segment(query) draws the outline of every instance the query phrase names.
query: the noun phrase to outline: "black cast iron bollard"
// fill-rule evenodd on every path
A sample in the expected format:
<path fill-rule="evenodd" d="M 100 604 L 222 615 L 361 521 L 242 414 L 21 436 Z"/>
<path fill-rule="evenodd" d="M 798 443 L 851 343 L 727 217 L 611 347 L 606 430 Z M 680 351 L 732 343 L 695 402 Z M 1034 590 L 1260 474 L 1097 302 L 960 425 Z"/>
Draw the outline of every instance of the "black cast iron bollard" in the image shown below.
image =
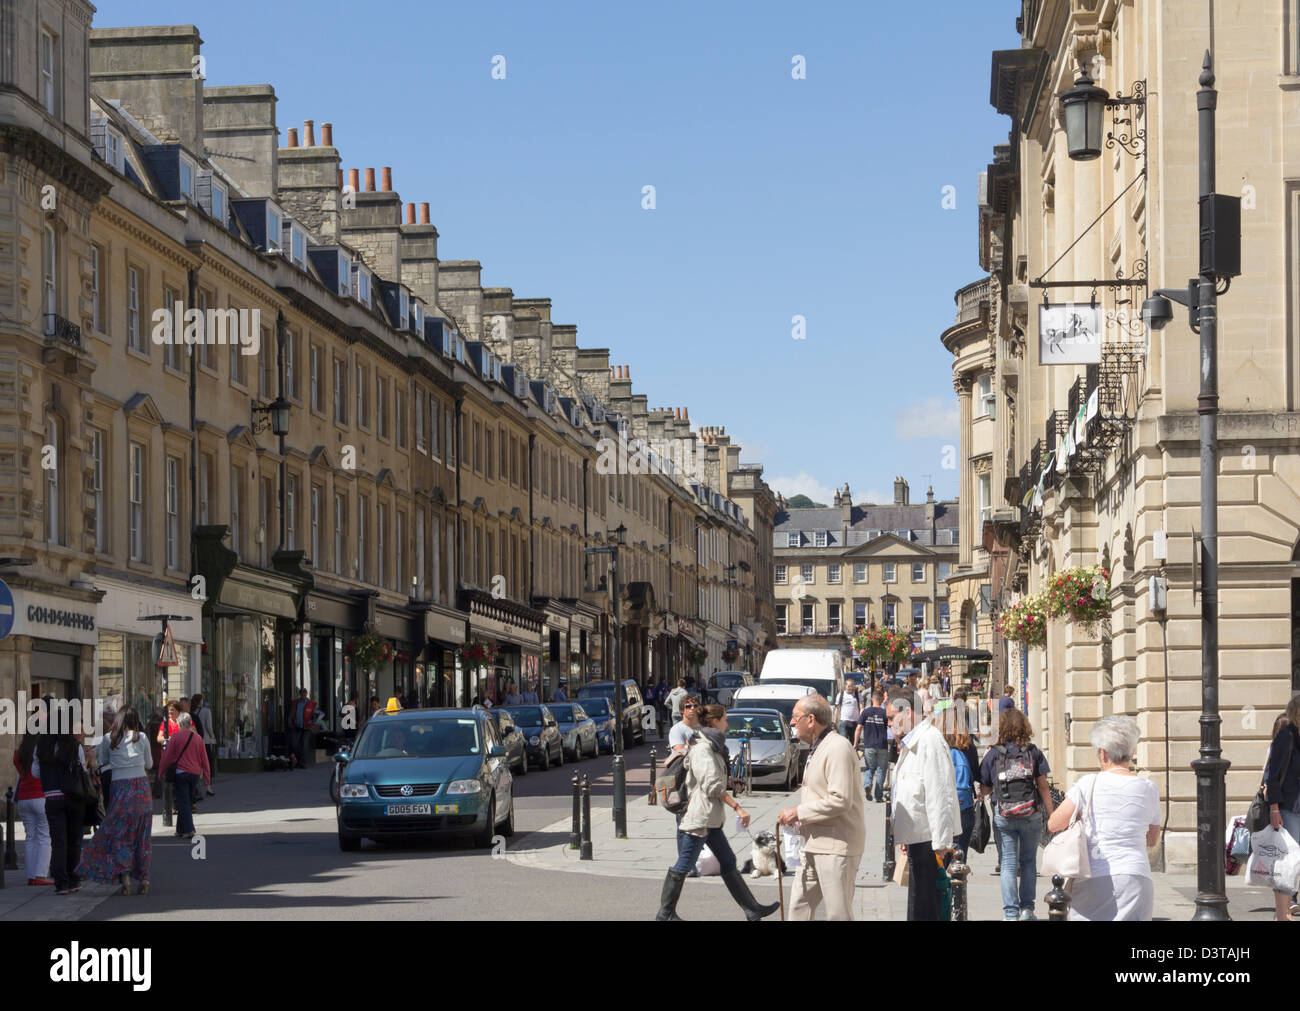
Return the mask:
<path fill-rule="evenodd" d="M 896 868 L 895 847 L 892 826 L 892 783 L 887 781 L 883 791 L 885 810 L 885 856 L 882 871 L 882 875 L 885 882 L 892 881 Z"/>
<path fill-rule="evenodd" d="M 174 823 L 173 816 L 173 809 L 174 791 L 172 782 L 164 781 L 163 788 L 164 811 L 163 814 L 164 818 L 163 823 L 165 827 L 173 827 Z"/>
<path fill-rule="evenodd" d="M 575 849 L 579 848 L 581 843 L 581 783 L 579 774 L 575 772 L 572 777 L 572 786 L 573 790 L 572 821 L 569 844 L 570 848 Z"/>
<path fill-rule="evenodd" d="M 3 837 L 4 849 L 3 866 L 5 870 L 17 870 L 18 868 L 14 827 L 15 813 L 15 805 L 12 785 L 6 791 L 5 833 Z"/>
<path fill-rule="evenodd" d="M 1054 875 L 1052 879 L 1053 889 L 1045 896 L 1045 900 L 1049 907 L 1049 921 L 1064 921 L 1068 919 L 1069 906 L 1071 901 L 1071 896 L 1064 888 L 1064 878 L 1060 875 Z"/>
<path fill-rule="evenodd" d="M 627 810 L 625 764 L 625 759 L 623 755 L 617 753 L 613 758 L 614 773 L 613 782 L 613 817 L 615 825 L 615 837 L 621 839 L 627 839 Z"/>
<path fill-rule="evenodd" d="M 965 862 L 966 853 L 959 849 L 954 852 L 952 861 L 947 870 L 951 883 L 952 906 L 951 911 L 951 920 L 955 922 L 964 922 L 968 920 L 967 880 L 969 872 L 969 867 Z"/>
<path fill-rule="evenodd" d="M 588 776 L 583 773 L 581 787 L 582 811 L 582 819 L 580 853 L 580 860 L 593 860 L 591 833 L 590 788 Z"/>
<path fill-rule="evenodd" d="M 650 776 L 650 790 L 648 800 L 649 806 L 657 806 L 657 792 L 655 787 L 657 771 L 657 756 L 656 749 L 652 747 L 649 754 Z"/>

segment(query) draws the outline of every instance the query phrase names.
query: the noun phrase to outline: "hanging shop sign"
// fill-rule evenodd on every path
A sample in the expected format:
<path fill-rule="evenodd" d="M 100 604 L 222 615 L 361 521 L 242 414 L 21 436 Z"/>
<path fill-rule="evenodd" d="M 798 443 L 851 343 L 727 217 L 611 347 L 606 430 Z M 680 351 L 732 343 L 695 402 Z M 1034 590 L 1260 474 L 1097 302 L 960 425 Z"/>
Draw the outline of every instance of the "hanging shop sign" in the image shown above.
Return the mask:
<path fill-rule="evenodd" d="M 1101 360 L 1102 334 L 1102 311 L 1100 307 L 1087 304 L 1064 303 L 1040 305 L 1039 313 L 1040 364 L 1047 365 L 1099 364 Z"/>

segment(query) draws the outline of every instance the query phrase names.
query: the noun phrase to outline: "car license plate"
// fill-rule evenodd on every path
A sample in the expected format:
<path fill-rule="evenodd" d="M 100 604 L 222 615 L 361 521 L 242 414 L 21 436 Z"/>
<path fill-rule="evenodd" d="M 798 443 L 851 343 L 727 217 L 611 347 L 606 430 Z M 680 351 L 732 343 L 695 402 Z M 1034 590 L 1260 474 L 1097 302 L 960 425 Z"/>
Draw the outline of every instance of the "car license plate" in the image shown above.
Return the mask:
<path fill-rule="evenodd" d="M 440 814 L 457 814 L 459 811 L 459 804 L 438 804 L 435 813 Z"/>
<path fill-rule="evenodd" d="M 430 804 L 400 804 L 386 806 L 385 811 L 385 816 L 416 815 L 427 815 L 431 813 Z"/>

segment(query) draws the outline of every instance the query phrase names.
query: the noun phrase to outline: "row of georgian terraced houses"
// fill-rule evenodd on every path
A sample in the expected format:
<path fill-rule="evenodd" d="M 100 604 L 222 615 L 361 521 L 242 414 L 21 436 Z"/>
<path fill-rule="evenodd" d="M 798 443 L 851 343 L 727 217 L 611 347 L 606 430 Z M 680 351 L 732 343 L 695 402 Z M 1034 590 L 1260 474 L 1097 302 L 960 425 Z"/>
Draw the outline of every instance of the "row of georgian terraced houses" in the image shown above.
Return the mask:
<path fill-rule="evenodd" d="M 1196 865 L 1196 775 L 1201 709 L 1200 598 L 1193 595 L 1200 496 L 1198 340 L 1181 308 L 1163 331 L 1143 327 L 1138 307 L 1156 288 L 1181 288 L 1199 267 L 1197 92 L 1204 53 L 1213 44 L 1218 93 L 1218 189 L 1242 197 L 1241 273 L 1218 303 L 1220 703 L 1229 816 L 1244 812 L 1257 785 L 1273 722 L 1300 684 L 1300 302 L 1294 297 L 1300 223 L 1300 29 L 1294 5 L 1254 0 L 1218 8 L 1175 0 L 1023 0 L 1017 25 L 1021 46 L 993 53 L 989 101 L 1011 121 L 982 177 L 977 250 L 984 275 L 957 292 L 958 318 L 941 336 L 952 357 L 961 429 L 960 552 L 949 582 L 950 610 L 962 633 L 955 644 L 992 650 L 994 692 L 1009 680 L 1062 787 L 1096 768 L 1088 734 L 1097 718 L 1115 713 L 1135 716 L 1143 735 L 1135 766 L 1155 781 L 1168 808 L 1167 867 L 1182 870 Z M 1105 566 L 1109 622 L 1092 635 L 1083 625 L 1051 621 L 1043 649 L 1008 643 L 997 632 L 997 616 L 1066 568 Z M 1040 353 L 1039 308 L 1046 290 L 1051 302 L 1098 303 L 1104 324 L 1100 363 L 1049 365 Z M 1057 96 L 1073 86 L 1082 64 L 1110 94 L 1140 100 L 1105 113 L 1104 130 L 1116 136 L 1092 161 L 1070 159 Z M 1168 578 L 1166 623 L 1148 596 L 1151 576 Z M 1137 279 L 1133 286 L 1091 286 L 1090 281 Z M 1073 287 L 1043 289 L 1038 282 L 1077 281 Z M 984 586 L 993 606 L 979 606 Z"/>
<path fill-rule="evenodd" d="M 478 690 L 500 699 L 508 681 L 536 680 L 543 695 L 617 670 L 642 682 L 689 673 L 692 654 L 705 650 L 702 666 L 756 669 L 775 638 L 770 541 L 776 504 L 758 465 L 746 464 L 721 429 L 693 430 L 686 408 L 650 408 L 606 349 L 579 348 L 575 326 L 552 323 L 550 301 L 482 286 L 477 261 L 440 261 L 428 204 L 402 206 L 389 169 L 343 172 L 330 123 L 279 132 L 271 86 L 208 87 L 191 73 L 202 44 L 195 26 L 92 30 L 90 5 L 78 0 L 44 0 L 0 37 L 6 74 L 0 112 L 0 482 L 0 574 L 15 598 L 13 629 L 0 640 L 0 698 L 121 696 L 147 717 L 164 698 L 204 691 L 213 710 L 221 764 L 253 768 L 284 726 L 287 702 L 305 685 L 334 725 L 351 693 L 432 705 L 466 705 Z M 165 342 L 154 318 L 195 309 L 207 325 L 199 344 Z M 496 647 L 496 664 L 482 671 L 462 662 L 461 648 L 478 642 Z M 620 527 L 618 615 L 613 615 L 611 556 L 585 550 L 610 545 Z M 352 662 L 356 643 L 387 643 L 390 658 L 362 667 Z M 156 665 L 164 627 L 176 644 L 176 665 Z"/>

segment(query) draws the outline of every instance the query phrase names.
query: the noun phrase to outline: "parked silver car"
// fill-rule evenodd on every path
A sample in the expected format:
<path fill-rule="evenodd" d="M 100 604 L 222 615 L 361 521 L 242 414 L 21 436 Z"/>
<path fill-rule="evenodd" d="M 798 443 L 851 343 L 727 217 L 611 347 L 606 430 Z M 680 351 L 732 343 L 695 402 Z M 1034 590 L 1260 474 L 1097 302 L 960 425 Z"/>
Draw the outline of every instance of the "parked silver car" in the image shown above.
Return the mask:
<path fill-rule="evenodd" d="M 788 791 L 793 789 L 799 780 L 800 766 L 800 754 L 799 743 L 785 717 L 778 709 L 731 709 L 727 714 L 727 744 L 730 757 L 733 762 L 742 749 L 745 737 L 749 739 L 753 786 L 777 786 Z"/>

